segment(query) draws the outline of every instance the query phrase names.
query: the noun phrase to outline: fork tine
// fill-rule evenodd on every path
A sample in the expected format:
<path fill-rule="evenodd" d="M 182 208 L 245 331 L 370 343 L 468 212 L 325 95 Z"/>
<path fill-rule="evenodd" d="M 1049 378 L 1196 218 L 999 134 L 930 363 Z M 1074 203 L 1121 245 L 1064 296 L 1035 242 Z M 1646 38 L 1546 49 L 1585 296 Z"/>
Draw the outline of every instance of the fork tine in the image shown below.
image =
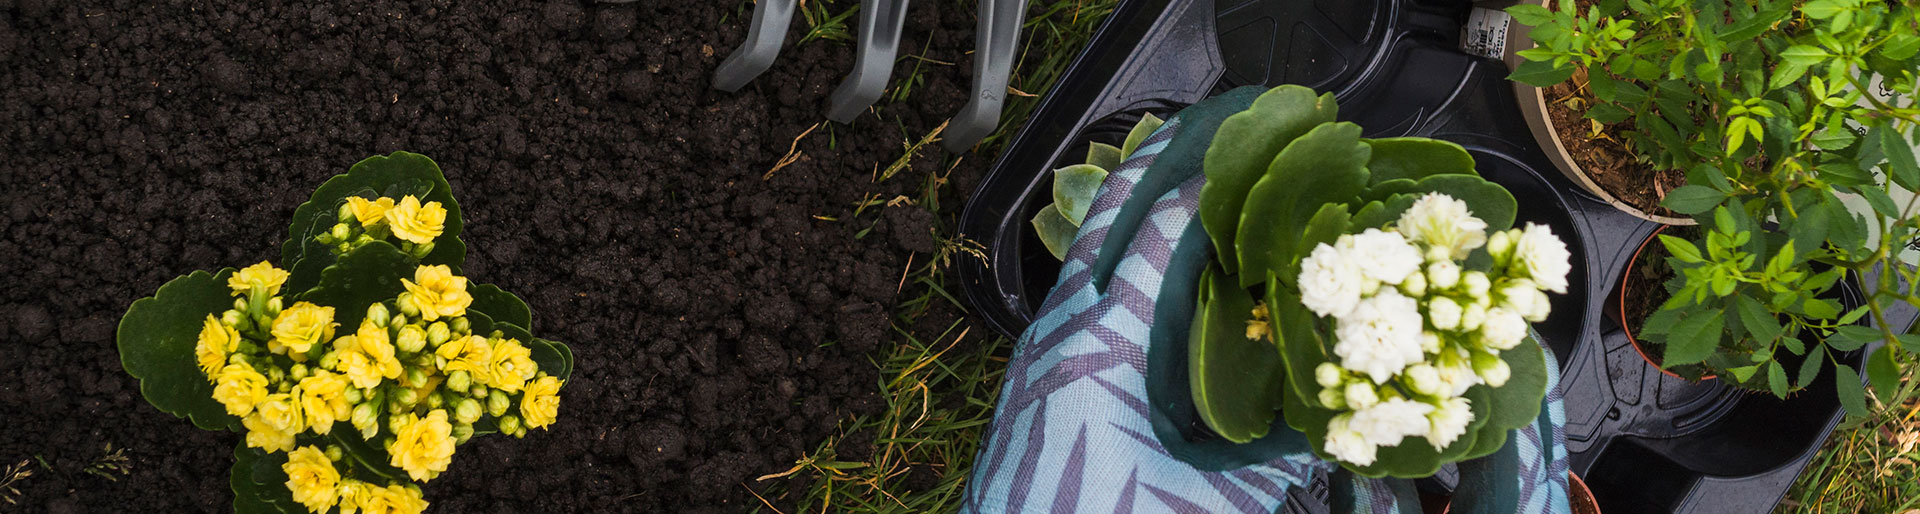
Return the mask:
<path fill-rule="evenodd" d="M 971 99 L 951 121 L 942 144 L 949 152 L 960 153 L 969 149 L 994 130 L 998 124 L 1006 94 L 1013 62 L 1017 53 L 1018 38 L 1026 7 L 1026 0 L 980 0 L 974 59 L 974 85 Z"/>
<path fill-rule="evenodd" d="M 856 61 L 853 69 L 832 94 L 829 101 L 828 118 L 839 123 L 848 123 L 880 98 L 888 82 L 898 50 L 909 0 L 862 0 Z"/>
<path fill-rule="evenodd" d="M 767 70 L 779 54 L 796 6 L 796 0 L 757 0 L 748 36 L 739 47 L 721 63 L 714 76 L 713 88 L 729 92 L 734 92 Z"/>

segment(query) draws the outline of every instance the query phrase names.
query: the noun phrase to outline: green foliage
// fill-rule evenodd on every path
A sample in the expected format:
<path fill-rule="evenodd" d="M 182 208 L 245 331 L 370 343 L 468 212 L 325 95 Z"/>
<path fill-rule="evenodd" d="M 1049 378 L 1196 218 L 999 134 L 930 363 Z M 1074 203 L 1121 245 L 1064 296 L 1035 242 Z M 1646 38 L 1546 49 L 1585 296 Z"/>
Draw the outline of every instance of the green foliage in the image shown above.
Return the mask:
<path fill-rule="evenodd" d="M 1698 362 L 1743 387 L 1783 396 L 1806 386 L 1823 362 L 1841 362 L 1833 352 L 1857 352 L 1867 341 L 1898 340 L 1881 315 L 1890 303 L 1920 304 L 1920 298 L 1895 285 L 1914 282 L 1918 272 L 1895 261 L 1920 231 L 1914 206 L 1898 203 L 1889 191 L 1920 189 L 1920 172 L 1910 142 L 1920 121 L 1920 109 L 1912 105 L 1920 62 L 1920 7 L 1908 2 L 1833 0 L 1699 3 L 1683 0 L 1606 0 L 1581 13 L 1567 0 L 1550 9 L 1528 4 L 1507 9 L 1517 20 L 1534 27 L 1529 35 L 1538 46 L 1519 53 L 1528 60 L 1509 78 L 1542 87 L 1565 81 L 1577 68 L 1586 70 L 1594 107 L 1585 116 L 1606 123 L 1631 121 L 1636 129 L 1624 133 L 1626 145 L 1656 167 L 1688 170 L 1689 185 L 1668 192 L 1663 204 L 1712 228 L 1684 246 L 1662 238 L 1673 251 L 1677 275 L 1669 286 L 1677 294 L 1662 308 L 1680 323 L 1649 338 L 1667 345 L 1665 366 Z M 1845 276 L 1870 278 L 1865 306 L 1843 313 L 1832 286 Z M 1865 403 L 1845 371 L 1836 374 L 1842 399 L 1852 412 Z M 1841 199 L 1857 196 L 1867 208 L 1856 216 Z M 1780 361 L 1787 354 L 1806 359 L 1797 363 Z"/>
<path fill-rule="evenodd" d="M 1221 262 L 1234 261 L 1224 255 L 1236 254 L 1240 269 L 1238 276 L 1241 287 L 1250 287 L 1267 280 L 1269 275 L 1292 277 L 1287 272 L 1308 249 L 1295 247 L 1311 216 L 1325 204 L 1351 200 L 1364 190 L 1368 182 L 1367 166 L 1371 148 L 1360 140 L 1360 127 L 1351 123 L 1322 123 L 1283 148 L 1271 161 L 1266 171 L 1247 193 L 1235 227 L 1239 234 L 1232 238 L 1234 246 L 1220 248 Z M 1211 158 L 1214 149 L 1238 145 L 1216 139 L 1208 151 Z M 1211 204 L 1202 199 L 1202 217 Z M 1201 195 L 1205 198 L 1207 189 L 1203 187 Z"/>
<path fill-rule="evenodd" d="M 1109 173 L 1106 168 L 1093 164 L 1078 164 L 1054 171 L 1054 206 L 1076 227 L 1083 223 L 1090 206 Z"/>
<path fill-rule="evenodd" d="M 465 256 L 465 246 L 459 237 L 463 228 L 461 209 L 443 173 L 436 163 L 423 155 L 406 152 L 395 152 L 387 156 L 373 156 L 356 163 L 346 173 L 332 177 L 320 186 L 307 201 L 296 208 L 289 230 L 289 239 L 282 244 L 282 263 L 296 271 L 295 290 L 300 291 L 312 285 L 318 271 L 325 268 L 339 252 L 315 239 L 338 223 L 338 212 L 348 197 L 356 196 L 366 198 L 390 197 L 397 200 L 408 195 L 416 196 L 423 202 L 438 202 L 448 212 L 442 235 L 434 239 L 432 252 L 415 260 L 422 264 L 451 266 L 457 275 Z M 313 264 L 302 264 L 308 260 L 315 260 Z M 306 275 L 296 272 L 309 269 Z"/>
<path fill-rule="evenodd" d="M 1213 264 L 1202 275 L 1199 287 L 1200 295 L 1189 342 L 1189 380 L 1195 407 L 1206 424 L 1227 440 L 1237 443 L 1246 443 L 1267 435 L 1275 412 L 1280 409 L 1284 374 L 1279 354 L 1267 339 L 1249 339 L 1246 318 L 1256 305 L 1246 288 L 1239 287 Z"/>
<path fill-rule="evenodd" d="M 117 329 L 116 340 L 123 366 L 140 384 L 140 392 L 151 404 L 170 414 L 189 418 L 198 427 L 209 430 L 231 429 L 239 426 L 239 419 L 228 414 L 223 406 L 212 398 L 212 387 L 195 363 L 194 352 L 204 319 L 210 315 L 217 316 L 232 306 L 232 297 L 225 280 L 234 272 L 231 268 L 214 273 L 196 271 L 168 282 L 159 289 L 154 296 L 133 302 Z"/>
<path fill-rule="evenodd" d="M 1274 160 L 1292 141 L 1320 125 L 1334 122 L 1338 108 L 1331 93 L 1316 95 L 1308 87 L 1284 85 L 1268 91 L 1257 98 L 1248 110 L 1229 117 L 1221 123 L 1204 159 L 1203 168 L 1207 180 L 1203 188 L 1199 216 L 1220 255 L 1219 259 L 1225 272 L 1234 275 L 1241 274 L 1235 242 L 1240 233 L 1243 210 L 1251 189 L 1272 171 Z"/>

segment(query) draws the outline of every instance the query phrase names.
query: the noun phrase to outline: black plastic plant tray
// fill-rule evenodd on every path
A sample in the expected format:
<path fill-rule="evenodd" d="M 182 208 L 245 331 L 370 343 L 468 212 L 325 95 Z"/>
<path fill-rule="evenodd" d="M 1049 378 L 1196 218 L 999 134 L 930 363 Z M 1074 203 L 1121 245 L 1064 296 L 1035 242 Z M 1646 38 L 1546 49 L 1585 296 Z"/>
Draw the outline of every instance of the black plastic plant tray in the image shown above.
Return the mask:
<path fill-rule="evenodd" d="M 1556 296 L 1552 317 L 1535 326 L 1560 360 L 1572 467 L 1592 488 L 1604 512 L 1756 513 L 1770 511 L 1817 452 L 1842 415 L 1829 377 L 1786 400 L 1735 391 L 1716 381 L 1690 383 L 1659 373 L 1638 356 L 1616 321 L 1602 314 L 1628 260 L 1659 225 L 1624 214 L 1580 190 L 1553 168 L 1527 130 L 1500 59 L 1463 52 L 1461 33 L 1475 7 L 1467 1 L 1423 0 L 1124 0 L 1042 104 L 972 197 L 962 218 L 961 233 L 986 247 L 987 260 L 962 266 L 963 288 L 977 315 L 1011 338 L 1024 331 L 1060 269 L 1029 228 L 1028 220 L 1050 200 L 1051 170 L 1078 161 L 1092 140 L 1116 145 L 1143 112 L 1164 116 L 1216 93 L 1244 85 L 1301 84 L 1337 94 L 1343 119 L 1366 127 L 1368 137 L 1426 136 L 1458 142 L 1473 154 L 1482 175 L 1509 188 L 1520 201 L 1520 222 L 1544 223 L 1567 240 L 1575 260 L 1569 295 Z M 1916 317 L 1910 308 L 1888 318 L 1904 330 Z M 1864 350 L 1843 359 L 1859 369 Z M 1322 511 L 1309 501 L 1288 511 Z M 1849 302 L 1858 302 L 1859 291 L 1848 289 Z"/>

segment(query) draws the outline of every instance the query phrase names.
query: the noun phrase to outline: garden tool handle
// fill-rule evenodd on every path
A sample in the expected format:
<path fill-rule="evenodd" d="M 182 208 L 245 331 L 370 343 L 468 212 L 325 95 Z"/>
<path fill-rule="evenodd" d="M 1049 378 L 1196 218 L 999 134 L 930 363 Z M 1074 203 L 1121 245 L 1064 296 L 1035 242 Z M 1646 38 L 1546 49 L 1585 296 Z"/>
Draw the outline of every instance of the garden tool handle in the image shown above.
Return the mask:
<path fill-rule="evenodd" d="M 880 98 L 888 81 L 898 49 L 910 0 L 862 0 L 856 59 L 853 69 L 832 94 L 829 101 L 828 118 L 839 123 L 848 123 Z"/>
<path fill-rule="evenodd" d="M 1027 0 L 980 0 L 974 59 L 974 81 L 970 100 L 950 122 L 945 132 L 942 146 L 950 152 L 959 153 L 967 150 L 991 133 L 998 125 L 1017 49 L 1019 32 L 1024 18 Z"/>
<path fill-rule="evenodd" d="M 796 0 L 756 0 L 752 22 L 746 38 L 737 49 L 722 62 L 715 73 L 713 87 L 723 91 L 734 92 L 767 70 L 779 54 L 796 6 Z"/>

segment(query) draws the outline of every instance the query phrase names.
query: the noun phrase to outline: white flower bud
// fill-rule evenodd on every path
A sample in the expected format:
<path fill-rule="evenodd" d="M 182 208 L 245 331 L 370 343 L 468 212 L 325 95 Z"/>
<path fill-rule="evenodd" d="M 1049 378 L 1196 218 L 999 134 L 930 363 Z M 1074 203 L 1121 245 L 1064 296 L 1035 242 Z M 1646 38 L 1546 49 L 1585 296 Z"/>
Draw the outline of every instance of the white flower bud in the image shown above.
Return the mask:
<path fill-rule="evenodd" d="M 1315 373 L 1316 383 L 1324 388 L 1333 388 L 1339 386 L 1345 381 L 1343 372 L 1339 366 L 1331 362 L 1323 362 L 1315 368 Z"/>
<path fill-rule="evenodd" d="M 1424 253 L 1425 258 L 1427 262 L 1435 262 L 1452 260 L 1452 253 L 1447 247 L 1437 246 L 1429 246 Z"/>
<path fill-rule="evenodd" d="M 1472 362 L 1475 373 L 1489 385 L 1496 388 L 1504 385 L 1510 377 L 1511 371 L 1509 365 L 1496 355 L 1489 353 L 1481 353 L 1477 352 L 1473 355 Z"/>
<path fill-rule="evenodd" d="M 1421 335 L 1421 348 L 1424 353 L 1436 353 L 1440 351 L 1441 343 L 1441 338 L 1436 333 L 1423 331 Z"/>
<path fill-rule="evenodd" d="M 1427 310 L 1428 321 L 1435 329 L 1443 331 L 1452 331 L 1460 325 L 1463 309 L 1459 304 L 1450 298 L 1442 296 L 1428 300 Z"/>
<path fill-rule="evenodd" d="M 1476 299 L 1486 297 L 1490 287 L 1490 282 L 1485 273 L 1478 271 L 1467 271 L 1462 274 L 1461 281 L 1466 293 L 1471 297 Z"/>
<path fill-rule="evenodd" d="M 1349 406 L 1356 410 L 1368 408 L 1378 403 L 1379 398 L 1373 385 L 1364 381 L 1356 381 L 1345 386 L 1343 394 Z"/>
<path fill-rule="evenodd" d="M 1335 410 L 1346 410 L 1348 407 L 1345 402 L 1344 394 L 1342 392 L 1343 388 L 1337 387 L 1321 389 L 1318 394 L 1318 399 L 1324 408 Z"/>
<path fill-rule="evenodd" d="M 1533 322 L 1540 322 L 1545 320 L 1551 312 L 1551 304 L 1545 292 L 1541 291 L 1533 291 L 1534 299 L 1533 310 L 1523 315 L 1527 320 Z"/>
<path fill-rule="evenodd" d="M 1479 342 L 1489 348 L 1497 350 L 1504 350 L 1513 348 L 1526 338 L 1528 333 L 1528 326 L 1525 320 L 1519 313 L 1503 308 L 1496 307 L 1487 311 L 1487 317 L 1484 323 L 1479 328 Z"/>
<path fill-rule="evenodd" d="M 1484 322 L 1487 318 L 1487 308 L 1478 302 L 1467 305 L 1462 315 L 1459 328 L 1463 331 L 1470 331 L 1477 330 Z"/>
<path fill-rule="evenodd" d="M 1324 450 L 1331 456 L 1342 461 L 1364 466 L 1372 464 L 1376 458 L 1377 446 L 1368 440 L 1366 436 L 1350 427 L 1352 414 L 1342 414 L 1330 420 Z"/>
<path fill-rule="evenodd" d="M 1440 380 L 1438 370 L 1429 364 L 1421 363 L 1408 367 L 1401 377 L 1402 383 L 1415 393 L 1422 396 L 1441 396 L 1445 385 Z"/>
<path fill-rule="evenodd" d="M 1450 289 L 1457 285 L 1461 277 L 1461 271 L 1459 265 L 1449 260 L 1441 260 L 1427 265 L 1426 272 L 1426 278 L 1431 289 L 1440 290 Z"/>
<path fill-rule="evenodd" d="M 1409 275 L 1401 281 L 1400 289 L 1406 296 L 1418 298 L 1426 295 L 1427 289 L 1427 281 L 1423 273 L 1416 272 Z"/>
<path fill-rule="evenodd" d="M 1520 229 L 1513 229 L 1505 231 L 1496 232 L 1490 236 L 1487 247 L 1490 255 L 1497 266 L 1503 266 L 1508 263 L 1513 251 L 1515 235 Z"/>

